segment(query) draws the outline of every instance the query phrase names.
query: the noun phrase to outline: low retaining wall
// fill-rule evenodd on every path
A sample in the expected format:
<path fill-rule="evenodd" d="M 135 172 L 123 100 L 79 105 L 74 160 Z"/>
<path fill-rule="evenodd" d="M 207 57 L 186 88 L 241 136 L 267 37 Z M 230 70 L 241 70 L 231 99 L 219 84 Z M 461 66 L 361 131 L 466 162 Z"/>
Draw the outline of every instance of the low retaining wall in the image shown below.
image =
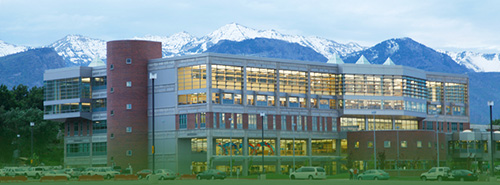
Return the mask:
<path fill-rule="evenodd" d="M 64 176 L 44 176 L 40 178 L 40 182 L 47 181 L 68 181 L 68 177 Z"/>
<path fill-rule="evenodd" d="M 0 177 L 0 182 L 23 182 L 27 181 L 27 177 L 25 176 L 17 176 L 13 177 L 9 176 L 3 176 L 5 177 Z"/>
<path fill-rule="evenodd" d="M 81 175 L 78 180 L 81 181 L 103 181 L 104 179 L 104 177 L 99 175 Z"/>
<path fill-rule="evenodd" d="M 136 175 L 115 175 L 114 179 L 115 181 L 126 180 L 138 180 L 138 176 Z"/>

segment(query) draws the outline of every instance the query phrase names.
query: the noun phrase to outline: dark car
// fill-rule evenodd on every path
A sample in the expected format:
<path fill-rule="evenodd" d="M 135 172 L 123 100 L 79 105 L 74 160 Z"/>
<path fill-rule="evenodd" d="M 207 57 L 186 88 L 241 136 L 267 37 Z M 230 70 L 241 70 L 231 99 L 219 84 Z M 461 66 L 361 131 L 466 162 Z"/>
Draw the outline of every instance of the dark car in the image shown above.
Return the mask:
<path fill-rule="evenodd" d="M 390 178 L 389 174 L 382 170 L 374 169 L 370 170 L 368 170 L 358 175 L 358 180 L 387 180 Z"/>
<path fill-rule="evenodd" d="M 468 170 L 464 170 L 462 169 L 460 170 L 452 170 L 449 177 L 445 180 L 460 181 L 476 181 L 478 180 L 478 176 L 472 172 Z"/>
<path fill-rule="evenodd" d="M 145 178 L 146 176 L 152 173 L 152 170 L 150 169 L 144 169 L 142 170 L 141 170 L 136 173 L 139 179 Z"/>
<path fill-rule="evenodd" d="M 222 180 L 226 178 L 226 173 L 219 170 L 213 169 L 211 169 L 197 174 L 196 176 L 198 180 L 205 179 L 211 179 L 213 180 L 218 179 L 222 179 Z"/>

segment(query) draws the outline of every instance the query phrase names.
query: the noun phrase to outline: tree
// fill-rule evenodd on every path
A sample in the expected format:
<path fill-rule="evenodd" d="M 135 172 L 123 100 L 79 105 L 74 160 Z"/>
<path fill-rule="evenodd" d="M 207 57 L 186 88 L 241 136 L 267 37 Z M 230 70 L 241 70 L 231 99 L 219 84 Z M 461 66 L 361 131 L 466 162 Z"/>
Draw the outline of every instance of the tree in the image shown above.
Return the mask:
<path fill-rule="evenodd" d="M 493 125 L 500 125 L 500 119 L 496 119 L 494 120 L 493 121 Z"/>
<path fill-rule="evenodd" d="M 31 156 L 31 131 L 30 122 L 36 122 L 33 128 L 34 142 L 34 152 L 39 158 L 39 162 L 60 165 L 60 160 L 63 156 L 63 142 L 57 138 L 58 133 L 63 129 L 61 123 L 51 121 L 47 120 L 43 120 L 43 88 L 34 87 L 30 89 L 26 86 L 22 85 L 18 85 L 10 90 L 4 85 L 0 85 L 0 157 L 0 166 L 11 163 L 19 159 L 14 159 L 14 151 L 19 149 L 20 153 L 18 157 L 25 157 L 27 158 Z"/>
<path fill-rule="evenodd" d="M 385 151 L 381 152 L 378 152 L 378 161 L 380 165 L 379 166 L 380 169 L 385 169 L 386 161 L 386 156 Z"/>

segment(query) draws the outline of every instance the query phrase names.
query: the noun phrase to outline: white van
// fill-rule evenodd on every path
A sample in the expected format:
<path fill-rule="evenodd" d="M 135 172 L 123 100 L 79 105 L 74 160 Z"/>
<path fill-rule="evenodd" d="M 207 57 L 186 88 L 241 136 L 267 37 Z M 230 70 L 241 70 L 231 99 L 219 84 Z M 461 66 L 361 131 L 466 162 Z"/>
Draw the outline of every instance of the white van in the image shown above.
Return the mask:
<path fill-rule="evenodd" d="M 307 179 L 311 180 L 316 179 L 326 179 L 326 173 L 324 168 L 320 167 L 314 167 L 308 166 L 310 167 L 302 167 L 293 172 L 290 173 L 289 178 L 293 180 L 294 179 Z"/>

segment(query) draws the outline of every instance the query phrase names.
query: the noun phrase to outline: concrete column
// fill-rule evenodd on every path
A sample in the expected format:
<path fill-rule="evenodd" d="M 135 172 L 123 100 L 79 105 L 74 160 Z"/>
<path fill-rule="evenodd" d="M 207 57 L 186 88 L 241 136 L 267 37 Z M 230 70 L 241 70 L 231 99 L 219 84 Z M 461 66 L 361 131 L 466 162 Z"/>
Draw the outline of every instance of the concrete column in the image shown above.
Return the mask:
<path fill-rule="evenodd" d="M 280 155 L 281 157 L 280 150 L 281 152 L 280 147 L 280 135 L 278 132 L 278 138 L 277 136 L 276 141 L 275 150 L 277 158 L 276 170 L 277 174 L 281 174 L 282 173 L 281 168 L 281 159 Z"/>
<path fill-rule="evenodd" d="M 312 140 L 310 136 L 309 137 L 307 141 L 307 155 L 309 159 L 309 165 L 312 166 L 312 143 L 311 145 L 312 141 L 311 143 Z"/>
<path fill-rule="evenodd" d="M 213 165 L 211 159 L 213 155 L 215 149 L 214 148 L 215 145 L 212 143 L 214 143 L 213 141 L 212 130 L 207 130 L 207 168 L 205 169 L 211 169 Z"/>
<path fill-rule="evenodd" d="M 251 157 L 247 154 L 249 154 L 248 149 L 248 136 L 246 131 L 243 138 L 243 147 L 242 154 L 244 157 L 244 159 L 242 167 L 242 175 L 244 176 L 248 176 L 249 172 L 249 157 Z"/>

